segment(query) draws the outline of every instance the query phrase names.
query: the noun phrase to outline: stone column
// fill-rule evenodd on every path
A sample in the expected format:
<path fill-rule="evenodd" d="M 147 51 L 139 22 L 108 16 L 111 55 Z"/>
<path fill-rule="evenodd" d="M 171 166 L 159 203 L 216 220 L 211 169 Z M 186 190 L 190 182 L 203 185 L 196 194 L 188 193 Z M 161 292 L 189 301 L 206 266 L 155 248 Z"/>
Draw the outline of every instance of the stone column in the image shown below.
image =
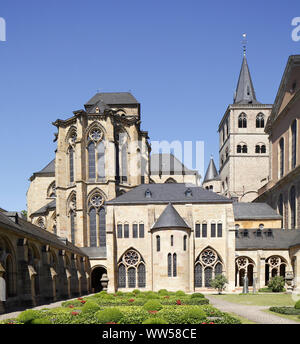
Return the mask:
<path fill-rule="evenodd" d="M 106 290 L 110 293 L 115 293 L 117 288 L 116 271 L 116 249 L 115 245 L 114 222 L 114 207 L 112 206 L 107 206 L 106 225 L 107 250 L 107 273 L 109 281 L 108 286 L 108 290 Z"/>
<path fill-rule="evenodd" d="M 300 292 L 300 246 L 298 250 L 295 254 L 294 267 L 294 291 L 299 292 Z"/>
<path fill-rule="evenodd" d="M 5 272 L 5 270 L 0 262 L 0 314 L 6 313 L 5 312 L 4 302 L 6 301 L 6 282 L 3 276 Z"/>

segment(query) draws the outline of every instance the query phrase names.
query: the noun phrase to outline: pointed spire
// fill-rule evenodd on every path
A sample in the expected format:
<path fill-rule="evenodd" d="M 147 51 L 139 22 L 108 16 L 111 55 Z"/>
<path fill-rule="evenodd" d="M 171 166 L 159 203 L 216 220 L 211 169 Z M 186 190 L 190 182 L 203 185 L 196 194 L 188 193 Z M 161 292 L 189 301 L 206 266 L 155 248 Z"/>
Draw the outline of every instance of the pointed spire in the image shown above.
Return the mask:
<path fill-rule="evenodd" d="M 234 98 L 234 103 L 237 104 L 259 104 L 259 103 L 256 98 L 255 92 L 252 81 L 247 61 L 246 54 L 246 34 L 243 34 L 243 60 L 240 73 L 238 82 Z"/>
<path fill-rule="evenodd" d="M 208 181 L 217 179 L 219 178 L 219 174 L 218 174 L 212 155 L 206 172 L 203 182 L 203 183 Z"/>

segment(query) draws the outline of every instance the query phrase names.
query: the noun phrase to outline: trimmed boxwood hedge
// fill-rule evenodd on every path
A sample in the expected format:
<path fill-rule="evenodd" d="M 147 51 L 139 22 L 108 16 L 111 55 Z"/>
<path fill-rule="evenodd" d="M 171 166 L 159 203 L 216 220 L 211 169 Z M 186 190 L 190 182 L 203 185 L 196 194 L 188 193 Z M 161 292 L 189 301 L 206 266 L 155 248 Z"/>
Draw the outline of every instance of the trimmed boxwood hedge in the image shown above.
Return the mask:
<path fill-rule="evenodd" d="M 295 315 L 300 315 L 300 309 L 298 309 L 294 307 L 270 307 L 269 310 L 273 312 L 280 313 L 278 314 Z"/>

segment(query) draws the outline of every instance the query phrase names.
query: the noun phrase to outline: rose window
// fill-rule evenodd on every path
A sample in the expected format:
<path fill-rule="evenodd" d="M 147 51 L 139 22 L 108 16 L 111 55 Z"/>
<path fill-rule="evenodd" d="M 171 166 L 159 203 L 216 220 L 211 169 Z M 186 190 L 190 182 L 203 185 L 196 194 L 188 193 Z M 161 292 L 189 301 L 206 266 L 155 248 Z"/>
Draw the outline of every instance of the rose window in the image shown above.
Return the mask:
<path fill-rule="evenodd" d="M 124 261 L 125 261 L 127 265 L 136 265 L 138 263 L 139 259 L 139 255 L 135 251 L 131 250 L 127 252 L 124 257 Z"/>
<path fill-rule="evenodd" d="M 210 265 L 216 262 L 217 258 L 217 256 L 214 251 L 213 251 L 209 249 L 207 250 L 205 250 L 201 255 L 201 261 L 206 265 Z"/>
<path fill-rule="evenodd" d="M 237 263 L 240 267 L 245 267 L 247 265 L 248 261 L 246 258 L 238 258 Z"/>
<path fill-rule="evenodd" d="M 91 199 L 91 201 L 90 201 L 92 205 L 96 207 L 100 207 L 102 205 L 103 201 L 102 197 L 100 196 L 102 195 L 96 194 L 98 195 L 94 195 Z"/>
<path fill-rule="evenodd" d="M 94 141 L 99 141 L 102 137 L 103 134 L 100 129 L 93 129 L 90 133 L 90 138 Z"/>
<path fill-rule="evenodd" d="M 279 264 L 280 262 L 280 261 L 279 257 L 271 257 L 269 261 L 269 262 L 271 266 L 275 266 Z"/>

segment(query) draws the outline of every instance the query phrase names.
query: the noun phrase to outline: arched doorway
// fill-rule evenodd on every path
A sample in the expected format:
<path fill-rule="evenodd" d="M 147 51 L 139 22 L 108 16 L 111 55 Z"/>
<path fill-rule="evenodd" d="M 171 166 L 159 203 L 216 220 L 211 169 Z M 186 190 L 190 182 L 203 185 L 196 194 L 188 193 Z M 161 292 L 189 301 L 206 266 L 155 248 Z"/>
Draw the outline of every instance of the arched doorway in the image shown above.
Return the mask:
<path fill-rule="evenodd" d="M 100 280 L 101 280 L 102 276 L 104 273 L 107 274 L 107 271 L 105 267 L 101 266 L 96 266 L 92 269 L 91 276 L 91 282 L 92 292 L 95 293 L 102 291 L 102 288 Z"/>

